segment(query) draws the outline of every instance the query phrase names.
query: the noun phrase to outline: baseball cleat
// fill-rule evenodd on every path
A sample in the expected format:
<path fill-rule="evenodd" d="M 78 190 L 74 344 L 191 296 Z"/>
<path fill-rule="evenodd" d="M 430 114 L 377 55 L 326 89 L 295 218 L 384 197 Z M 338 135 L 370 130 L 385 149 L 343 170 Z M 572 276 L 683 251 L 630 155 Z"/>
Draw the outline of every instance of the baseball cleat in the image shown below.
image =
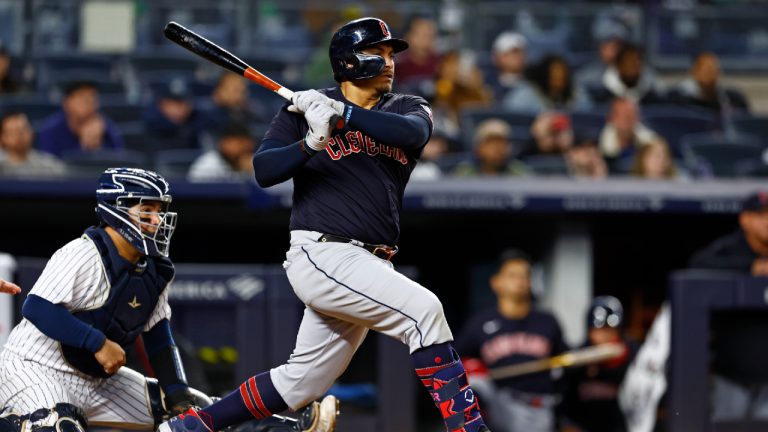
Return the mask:
<path fill-rule="evenodd" d="M 196 408 L 193 407 L 188 409 L 185 413 L 180 414 L 162 423 L 158 428 L 158 432 L 213 432 L 213 430 L 207 426 L 198 413 Z"/>
<path fill-rule="evenodd" d="M 339 400 L 334 396 L 328 395 L 320 402 L 315 401 L 309 406 L 302 410 L 299 415 L 298 422 L 302 432 L 334 432 L 336 425 L 336 417 L 340 414 L 339 407 Z"/>

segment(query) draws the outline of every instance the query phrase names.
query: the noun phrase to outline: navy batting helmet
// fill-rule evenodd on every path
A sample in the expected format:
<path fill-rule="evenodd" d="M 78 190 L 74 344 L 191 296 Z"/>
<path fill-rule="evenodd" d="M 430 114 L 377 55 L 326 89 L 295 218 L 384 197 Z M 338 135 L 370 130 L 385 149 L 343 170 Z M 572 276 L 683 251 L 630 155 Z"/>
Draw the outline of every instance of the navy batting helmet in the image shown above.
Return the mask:
<path fill-rule="evenodd" d="M 151 171 L 135 168 L 109 168 L 101 175 L 96 193 L 97 201 L 96 213 L 101 222 L 114 228 L 140 252 L 145 255 L 156 256 L 167 256 L 171 237 L 176 226 L 177 214 L 167 211 L 172 199 L 169 185 L 163 177 Z M 161 203 L 161 212 L 145 212 L 140 209 L 132 214 L 130 208 L 147 201 Z M 156 216 L 159 222 L 154 223 L 151 216 Z"/>
<path fill-rule="evenodd" d="M 601 328 L 606 327 L 617 328 L 621 326 L 623 321 L 623 307 L 621 303 L 616 297 L 610 296 L 597 296 L 591 303 L 587 316 L 587 326 L 593 328 Z"/>
<path fill-rule="evenodd" d="M 369 46 L 384 42 L 390 43 L 395 53 L 400 52 L 408 48 L 408 43 L 401 39 L 393 38 L 387 24 L 378 18 L 367 17 L 351 21 L 343 26 L 333 35 L 329 49 L 329 54 L 336 82 L 347 80 L 354 80 L 374 77 L 381 73 L 385 65 L 385 61 L 381 56 L 362 54 L 358 51 Z"/>

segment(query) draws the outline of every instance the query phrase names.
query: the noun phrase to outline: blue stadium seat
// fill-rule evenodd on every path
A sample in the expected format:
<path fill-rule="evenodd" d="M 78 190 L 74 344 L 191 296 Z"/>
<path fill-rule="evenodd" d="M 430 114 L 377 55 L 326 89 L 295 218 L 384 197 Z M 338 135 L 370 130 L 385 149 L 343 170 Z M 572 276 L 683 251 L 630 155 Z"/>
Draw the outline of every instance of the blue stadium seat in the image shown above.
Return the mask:
<path fill-rule="evenodd" d="M 522 159 L 522 161 L 532 170 L 535 175 L 546 176 L 568 176 L 568 167 L 564 155 L 533 154 Z"/>
<path fill-rule="evenodd" d="M 687 135 L 710 132 L 718 130 L 718 123 L 710 116 L 706 116 L 696 113 L 689 112 L 683 109 L 679 111 L 666 112 L 656 111 L 649 111 L 643 108 L 643 121 L 645 125 L 658 134 L 665 138 L 668 143 L 673 154 L 676 158 L 683 157 L 683 152 L 681 138 Z"/>
<path fill-rule="evenodd" d="M 192 163 L 202 154 L 202 150 L 190 149 L 173 149 L 171 150 L 163 150 L 156 153 L 155 158 L 155 170 L 162 175 L 170 179 L 182 179 L 186 178 Z"/>
<path fill-rule="evenodd" d="M 743 117 L 738 117 L 733 119 L 733 125 L 736 132 L 746 134 L 758 136 L 763 142 L 768 142 L 768 117 L 761 117 L 745 116 Z"/>
<path fill-rule="evenodd" d="M 71 174 L 79 176 L 92 177 L 102 172 L 107 168 L 116 166 L 146 168 L 146 156 L 142 153 L 130 150 L 112 150 L 105 149 L 95 152 L 69 151 L 64 153 L 61 158 L 67 165 Z"/>
<path fill-rule="evenodd" d="M 134 123 L 141 122 L 142 118 L 142 114 L 145 108 L 144 106 L 124 103 L 125 104 L 110 103 L 110 104 L 101 104 L 101 112 L 108 116 L 109 118 L 118 123 Z"/>
<path fill-rule="evenodd" d="M 60 105 L 47 102 L 44 98 L 34 97 L 36 98 L 24 99 L 14 99 L 0 103 L 0 107 L 4 111 L 20 111 L 26 113 L 31 123 L 38 123 L 42 121 L 52 114 L 60 110 L 61 109 Z"/>
<path fill-rule="evenodd" d="M 766 151 L 766 146 L 754 137 L 743 137 L 731 138 L 710 134 L 686 136 L 683 142 L 683 151 L 685 164 L 689 171 L 700 176 L 733 177 L 743 175 L 744 164 L 765 161 Z"/>

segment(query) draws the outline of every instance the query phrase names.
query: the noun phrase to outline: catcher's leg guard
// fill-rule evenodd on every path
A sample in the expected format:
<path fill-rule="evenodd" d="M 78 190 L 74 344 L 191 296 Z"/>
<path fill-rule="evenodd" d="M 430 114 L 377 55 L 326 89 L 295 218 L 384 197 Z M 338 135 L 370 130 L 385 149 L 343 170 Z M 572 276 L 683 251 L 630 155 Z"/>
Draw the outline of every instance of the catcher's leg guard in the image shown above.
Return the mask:
<path fill-rule="evenodd" d="M 6 407 L 1 409 L 0 410 L 0 432 L 21 432 L 22 424 L 24 420 L 19 414 L 13 411 L 10 408 Z"/>
<path fill-rule="evenodd" d="M 66 403 L 58 403 L 54 408 L 37 410 L 29 415 L 29 420 L 32 432 L 84 432 L 87 428 L 87 423 L 84 413 L 82 409 L 73 405 Z"/>
<path fill-rule="evenodd" d="M 157 380 L 153 378 L 146 378 L 146 382 L 147 394 L 149 399 L 151 411 L 156 427 L 168 418 L 164 407 L 161 389 Z"/>

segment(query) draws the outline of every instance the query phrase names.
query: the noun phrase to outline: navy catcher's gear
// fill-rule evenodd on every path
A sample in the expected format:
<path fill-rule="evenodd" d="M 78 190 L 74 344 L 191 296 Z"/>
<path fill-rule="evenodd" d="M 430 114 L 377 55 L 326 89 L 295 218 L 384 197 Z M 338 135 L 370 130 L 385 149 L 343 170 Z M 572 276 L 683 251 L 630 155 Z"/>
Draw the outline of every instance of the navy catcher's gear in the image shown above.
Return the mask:
<path fill-rule="evenodd" d="M 621 303 L 616 297 L 610 296 L 598 296 L 593 300 L 587 315 L 587 326 L 593 328 L 602 328 L 604 327 L 617 328 L 621 326 L 623 322 L 623 307 Z"/>
<path fill-rule="evenodd" d="M 388 25 L 383 21 L 376 18 L 367 17 L 351 21 L 343 26 L 333 35 L 329 49 L 329 54 L 335 79 L 338 83 L 347 80 L 355 80 L 375 77 L 380 74 L 385 65 L 385 61 L 381 56 L 364 54 L 358 52 L 363 48 L 383 42 L 390 43 L 395 54 L 408 48 L 408 43 L 402 39 L 392 38 Z"/>
<path fill-rule="evenodd" d="M 153 257 L 146 259 L 144 263 L 125 270 L 126 261 L 120 258 L 116 246 L 112 243 L 104 229 L 98 228 L 88 228 L 86 233 L 98 250 L 111 285 L 108 297 L 100 307 L 71 314 L 104 333 L 106 337 L 120 345 L 124 350 L 128 349 L 142 332 L 150 318 L 164 290 L 173 278 L 175 272 L 172 262 L 166 257 Z M 94 353 L 87 349 L 61 344 L 62 353 L 67 361 L 79 371 L 98 378 L 105 378 L 110 376 L 96 359 Z"/>
<path fill-rule="evenodd" d="M 87 428 L 87 422 L 83 410 L 73 405 L 66 403 L 57 403 L 54 408 L 41 408 L 29 414 L 19 415 L 11 411 L 0 411 L 0 432 L 23 432 L 30 430 L 37 432 L 84 432 Z M 25 425 L 29 422 L 30 426 Z"/>
<path fill-rule="evenodd" d="M 147 394 L 149 401 L 151 413 L 155 421 L 155 427 L 167 419 L 167 414 L 163 403 L 162 392 L 159 384 L 156 379 L 147 377 L 146 382 Z"/>
<path fill-rule="evenodd" d="M 144 255 L 167 257 L 171 237 L 176 225 L 177 214 L 167 211 L 172 199 L 169 185 L 163 177 L 151 171 L 135 168 L 109 168 L 101 175 L 96 193 L 98 203 L 96 209 L 97 215 L 102 222 L 114 228 Z M 156 226 L 148 221 L 151 215 L 142 213 L 134 216 L 130 215 L 128 211 L 131 207 L 144 201 L 158 201 L 162 203 L 162 211 L 157 214 L 160 221 Z"/>

